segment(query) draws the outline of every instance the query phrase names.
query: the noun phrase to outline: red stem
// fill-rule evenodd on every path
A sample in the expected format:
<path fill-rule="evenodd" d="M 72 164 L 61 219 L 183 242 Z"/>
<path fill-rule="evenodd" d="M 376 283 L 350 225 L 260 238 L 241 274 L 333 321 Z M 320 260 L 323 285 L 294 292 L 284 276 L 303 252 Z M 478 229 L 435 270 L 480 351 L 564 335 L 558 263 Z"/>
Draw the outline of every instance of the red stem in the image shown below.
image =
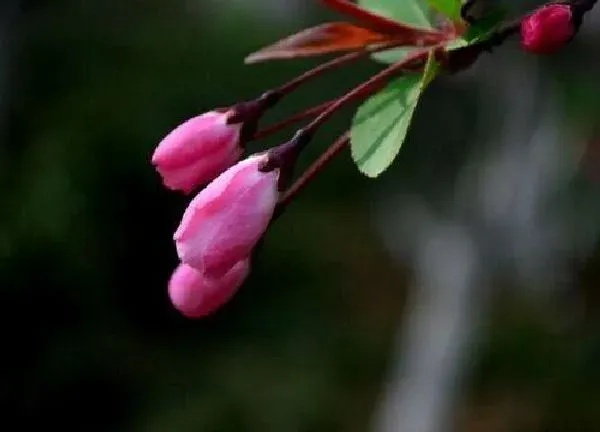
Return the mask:
<path fill-rule="evenodd" d="M 258 98 L 247 102 L 240 103 L 235 106 L 235 114 L 229 118 L 229 122 L 236 123 L 251 120 L 255 121 L 269 108 L 275 105 L 282 97 L 291 92 L 307 81 L 327 71 L 358 59 L 369 53 L 376 52 L 394 47 L 398 44 L 391 42 L 381 44 L 373 48 L 367 47 L 335 58 L 316 67 L 285 83 L 279 87 L 266 92 Z M 247 140 L 252 138 L 246 137 Z"/>
<path fill-rule="evenodd" d="M 329 162 L 345 148 L 347 147 L 350 141 L 350 132 L 348 131 L 340 137 L 314 162 L 306 170 L 292 185 L 282 196 L 279 202 L 279 207 L 282 209 L 289 204 L 294 197 L 318 174 L 327 166 Z"/>
<path fill-rule="evenodd" d="M 340 99 L 336 98 L 323 103 L 296 114 L 280 122 L 274 124 L 256 132 L 250 140 L 259 140 L 278 132 L 293 124 L 309 118 L 314 117 L 326 111 L 335 103 Z M 363 90 L 365 94 L 370 94 L 384 86 L 382 85 L 377 87 L 374 85 Z"/>
<path fill-rule="evenodd" d="M 256 132 L 250 140 L 259 140 L 271 135 L 295 123 L 315 116 L 321 113 L 329 107 L 337 99 L 333 99 L 296 114 L 282 121 L 267 127 Z"/>
<path fill-rule="evenodd" d="M 327 71 L 359 59 L 369 54 L 387 50 L 405 44 L 394 40 L 395 39 L 390 39 L 389 41 L 370 46 L 366 46 L 361 49 L 342 55 L 315 67 L 312 69 L 305 72 L 299 76 L 273 90 L 274 93 L 282 96 L 291 92 L 305 82 Z"/>
<path fill-rule="evenodd" d="M 270 92 L 272 94 L 278 95 L 276 99 L 294 90 L 300 85 L 326 71 L 353 61 L 362 57 L 367 54 L 371 54 L 393 48 L 398 45 L 394 41 L 388 43 L 380 44 L 375 47 L 362 49 L 333 59 L 318 66 L 308 71 L 288 82 Z M 296 114 L 291 117 L 257 132 L 247 140 L 258 140 L 277 132 L 292 124 L 322 113 L 331 105 L 339 99 L 335 99 L 323 103 Z M 374 91 L 372 88 L 368 90 Z"/>
<path fill-rule="evenodd" d="M 326 71 L 353 61 L 358 59 L 369 53 L 369 50 L 360 50 L 337 57 L 314 68 L 304 73 L 279 87 L 274 91 L 281 95 L 289 93 L 296 89 L 298 86 Z"/>
<path fill-rule="evenodd" d="M 426 60 L 429 50 L 421 50 L 407 57 L 402 61 L 394 64 L 373 76 L 368 80 L 332 103 L 327 109 L 320 114 L 308 125 L 304 129 L 304 133 L 311 135 L 338 110 L 346 104 L 360 98 L 367 96 L 380 89 L 383 84 L 390 78 L 402 71 L 410 70 Z M 411 66 L 414 62 L 415 66 Z"/>

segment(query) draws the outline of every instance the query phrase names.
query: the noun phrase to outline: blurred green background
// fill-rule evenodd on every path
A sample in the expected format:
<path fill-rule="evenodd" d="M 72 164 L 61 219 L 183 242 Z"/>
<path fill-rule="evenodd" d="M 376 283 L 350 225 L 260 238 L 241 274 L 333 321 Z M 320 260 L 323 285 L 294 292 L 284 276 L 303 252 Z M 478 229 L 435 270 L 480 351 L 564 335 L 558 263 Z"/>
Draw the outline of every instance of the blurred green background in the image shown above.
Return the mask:
<path fill-rule="evenodd" d="M 387 253 L 370 213 L 381 192 L 379 183 L 360 176 L 346 153 L 302 193 L 268 235 L 249 280 L 231 302 L 213 316 L 197 321 L 184 319 L 170 306 L 165 286 L 177 260 L 171 237 L 189 198 L 165 190 L 148 160 L 154 147 L 171 128 L 199 112 L 255 96 L 318 63 L 312 60 L 243 65 L 245 55 L 309 24 L 333 17 L 314 2 L 300 1 L 276 14 L 257 2 L 128 0 L 118 1 L 33 0 L 20 2 L 10 20 L 10 49 L 3 68 L 6 73 L 5 119 L 0 150 L 0 280 L 5 360 L 0 391 L 3 421 L 25 431 L 43 424 L 65 430 L 110 431 L 368 431 L 392 357 L 394 334 L 401 321 L 411 278 L 411 267 Z M 456 431 L 600 431 L 600 327 L 598 323 L 600 252 L 595 246 L 585 257 L 570 260 L 575 281 L 564 298 L 547 300 L 517 294 L 526 286 L 500 291 L 494 298 L 483 341 L 469 358 L 467 392 L 456 413 Z M 452 85 L 433 85 L 398 164 L 385 175 L 385 184 L 413 185 L 423 195 L 442 189 L 455 178 L 472 140 L 479 107 L 478 93 L 464 83 Z M 573 123 L 591 129 L 598 116 L 600 63 L 597 33 L 554 58 L 540 61 Z M 274 121 L 297 109 L 337 95 L 366 77 L 380 66 L 366 61 L 306 85 L 267 118 Z M 302 161 L 303 167 L 346 127 L 351 110 L 344 111 L 315 140 Z M 576 302 L 577 318 L 561 324 Z M 486 57 L 483 67 L 494 68 L 494 56 Z M 576 180 L 594 190 L 587 175 Z M 263 145 L 285 140 L 285 133 Z M 435 121 L 452 117 L 452 125 Z"/>

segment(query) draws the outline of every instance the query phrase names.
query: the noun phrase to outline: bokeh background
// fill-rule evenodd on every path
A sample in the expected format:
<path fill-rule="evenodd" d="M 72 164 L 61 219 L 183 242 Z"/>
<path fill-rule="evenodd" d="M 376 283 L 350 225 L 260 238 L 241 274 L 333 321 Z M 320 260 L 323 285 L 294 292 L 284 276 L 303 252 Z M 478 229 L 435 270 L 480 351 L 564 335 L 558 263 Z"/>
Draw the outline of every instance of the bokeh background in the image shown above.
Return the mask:
<path fill-rule="evenodd" d="M 600 430 L 600 250 L 597 245 L 600 232 L 600 9 L 589 15 L 578 38 L 559 55 L 540 59 L 522 52 L 514 39 L 461 75 L 439 79 L 426 93 L 398 162 L 377 181 L 360 176 L 347 153 L 342 155 L 299 196 L 269 233 L 249 279 L 235 298 L 215 315 L 199 321 L 184 319 L 169 303 L 165 286 L 177 260 L 171 237 L 189 198 L 165 190 L 148 160 L 155 145 L 175 125 L 199 112 L 253 97 L 318 63 L 309 59 L 244 66 L 245 55 L 303 27 L 336 17 L 314 1 L 130 0 L 3 0 L 0 7 L 0 276 L 3 339 L 0 402 L 7 431 L 43 428 L 95 431 L 360 431 L 369 430 L 498 432 L 502 431 L 591 432 Z M 309 83 L 267 116 L 270 122 L 339 94 L 381 67 L 367 60 Z M 312 144 L 300 163 L 304 167 L 347 127 L 352 109 L 340 113 Z M 259 149 L 285 139 L 291 130 L 252 148 Z M 517 10 L 535 4 L 518 2 Z"/>

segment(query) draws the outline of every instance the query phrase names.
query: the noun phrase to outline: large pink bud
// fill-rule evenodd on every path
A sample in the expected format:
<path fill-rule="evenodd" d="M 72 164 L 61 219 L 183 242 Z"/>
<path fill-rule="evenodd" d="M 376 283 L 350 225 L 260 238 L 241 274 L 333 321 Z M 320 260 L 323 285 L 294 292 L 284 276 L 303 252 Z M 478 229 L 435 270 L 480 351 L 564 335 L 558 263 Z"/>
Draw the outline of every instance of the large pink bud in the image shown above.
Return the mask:
<path fill-rule="evenodd" d="M 188 193 L 197 187 L 208 183 L 225 170 L 238 161 L 242 153 L 240 145 L 240 138 L 241 124 L 227 124 L 229 113 L 211 111 L 188 120 L 180 125 L 171 132 L 159 143 L 152 157 L 152 161 L 163 180 L 164 185 L 170 189 L 182 191 Z"/>
<path fill-rule="evenodd" d="M 248 158 L 233 166 L 214 180 L 191 201 L 174 236 L 177 250 L 180 260 L 212 277 L 217 277 L 225 273 L 237 262 L 248 257 L 270 223 L 278 198 L 278 169 L 263 173 L 260 169 L 267 160 L 267 154 L 260 154 Z"/>
<path fill-rule="evenodd" d="M 561 48 L 571 39 L 575 32 L 571 7 L 565 4 L 551 4 L 542 7 L 529 16 L 523 19 L 521 23 L 521 39 L 523 47 L 528 51 L 538 54 L 549 54 L 554 52 Z"/>
<path fill-rule="evenodd" d="M 249 260 L 246 259 L 237 263 L 226 273 L 222 277 L 214 279 L 207 277 L 197 270 L 184 264 L 180 264 L 174 272 L 169 282 L 168 291 L 172 304 L 185 316 L 191 318 L 198 318 L 206 316 L 212 313 L 229 301 L 238 290 L 248 275 L 250 266 Z"/>

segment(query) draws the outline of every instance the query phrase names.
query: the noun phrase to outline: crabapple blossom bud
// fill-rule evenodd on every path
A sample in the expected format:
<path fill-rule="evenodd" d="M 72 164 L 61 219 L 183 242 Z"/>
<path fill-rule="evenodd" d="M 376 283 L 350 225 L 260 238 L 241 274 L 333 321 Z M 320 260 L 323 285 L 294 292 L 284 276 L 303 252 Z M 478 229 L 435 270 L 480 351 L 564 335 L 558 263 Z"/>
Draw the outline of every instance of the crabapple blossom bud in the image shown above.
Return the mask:
<path fill-rule="evenodd" d="M 188 193 L 194 189 L 211 181 L 221 173 L 239 160 L 242 153 L 240 142 L 241 123 L 232 124 L 228 123 L 229 112 L 224 112 L 211 111 L 190 119 L 178 126 L 165 137 L 159 144 L 153 154 L 152 161 L 162 178 L 164 185 L 170 189 L 182 191 Z"/>
<path fill-rule="evenodd" d="M 230 168 L 214 180 L 193 199 L 184 213 L 180 224 L 174 235 L 177 251 L 181 261 L 211 277 L 217 277 L 224 274 L 237 262 L 249 256 L 268 226 L 273 215 L 278 199 L 278 188 L 279 168 L 265 172 L 261 171 L 269 156 L 265 153 L 249 157 Z"/>
<path fill-rule="evenodd" d="M 225 304 L 238 290 L 248 275 L 250 267 L 249 260 L 245 259 L 235 264 L 230 270 L 220 277 L 215 279 L 207 277 L 201 272 L 185 264 L 180 264 L 173 273 L 169 281 L 168 292 L 170 299 L 175 308 L 188 318 L 199 318 L 209 315 Z"/>
<path fill-rule="evenodd" d="M 575 27 L 573 21 L 573 15 L 571 7 L 565 4 L 551 4 L 542 7 L 521 21 L 521 39 L 523 47 L 530 52 L 538 54 L 550 54 L 556 51 L 562 47 L 572 38 L 575 33 Z"/>

